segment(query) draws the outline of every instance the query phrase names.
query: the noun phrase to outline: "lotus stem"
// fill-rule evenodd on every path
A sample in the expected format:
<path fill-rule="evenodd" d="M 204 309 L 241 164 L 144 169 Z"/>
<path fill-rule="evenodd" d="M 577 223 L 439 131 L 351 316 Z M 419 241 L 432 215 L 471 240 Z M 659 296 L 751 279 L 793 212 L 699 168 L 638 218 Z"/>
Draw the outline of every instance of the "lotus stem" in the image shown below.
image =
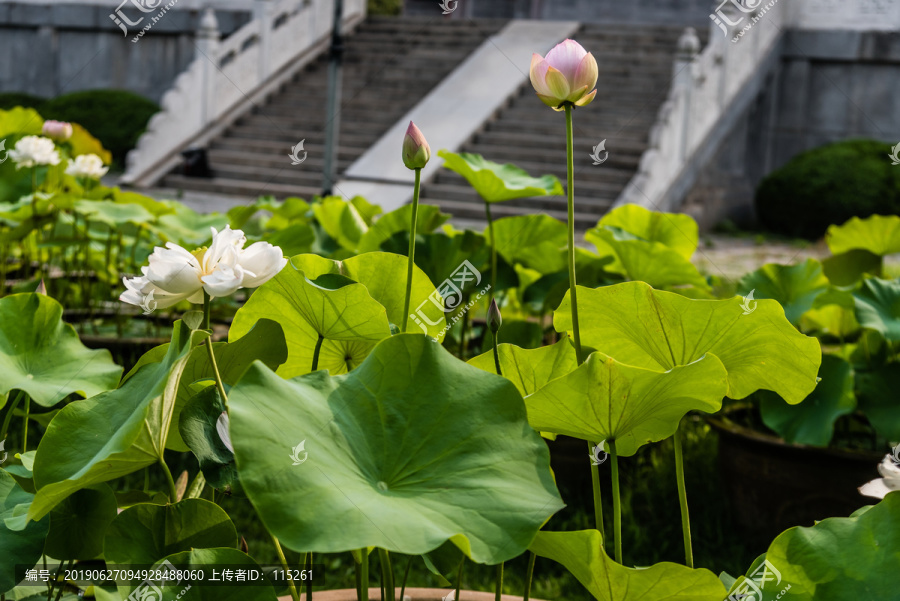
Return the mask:
<path fill-rule="evenodd" d="M 690 568 L 694 567 L 690 526 L 690 519 L 685 487 L 682 443 L 683 435 L 681 422 L 679 425 L 674 436 L 674 443 L 676 474 L 678 492 L 681 515 L 683 537 L 685 550 L 686 566 Z"/>
<path fill-rule="evenodd" d="M 503 583 L 503 579 L 504 563 L 499 563 L 496 568 L 496 578 L 495 597 L 495 601 L 501 601 Z"/>
<path fill-rule="evenodd" d="M 287 578 L 288 586 L 293 601 L 299 601 L 299 595 L 292 577 L 290 568 L 283 550 L 278 539 L 270 533 L 270 536 L 281 564 L 284 569 Z"/>
<path fill-rule="evenodd" d="M 24 408 L 23 427 L 23 431 L 22 435 L 23 439 L 22 444 L 22 453 L 27 453 L 28 424 L 30 411 L 30 397 L 26 395 L 25 398 Z"/>
<path fill-rule="evenodd" d="M 313 358 L 312 362 L 311 371 L 317 371 L 321 347 L 324 339 L 323 335 L 319 334 L 317 342 L 315 346 Z"/>
<path fill-rule="evenodd" d="M 164 471 L 169 488 L 169 497 L 171 503 L 176 503 L 178 495 L 176 486 L 172 474 L 165 461 L 161 453 L 159 458 L 159 462 Z"/>
<path fill-rule="evenodd" d="M 306 570 L 308 573 L 308 577 L 306 581 L 306 601 L 312 601 L 313 592 L 312 587 L 312 573 L 313 553 L 311 550 L 306 557 Z"/>
<path fill-rule="evenodd" d="M 615 552 L 615 561 L 623 566 L 622 557 L 621 515 L 621 505 L 619 481 L 618 459 L 615 440 L 608 441 L 610 450 L 612 473 L 613 500 L 614 520 Z"/>
<path fill-rule="evenodd" d="M 525 586 L 523 597 L 523 601 L 529 601 L 531 590 L 533 574 L 535 564 L 536 556 L 534 552 L 529 551 L 528 568 L 527 566 Z"/>
<path fill-rule="evenodd" d="M 403 601 L 405 596 L 405 591 L 409 574 L 414 556 L 410 556 L 408 560 L 403 579 L 401 585 L 400 598 L 399 596 L 400 601 Z"/>
<path fill-rule="evenodd" d="M 214 373 L 216 385 L 221 396 L 223 403 L 227 403 L 227 396 L 222 379 L 217 364 L 212 344 L 212 333 L 210 325 L 210 318 L 211 300 L 209 295 L 204 288 L 203 294 L 204 298 L 203 307 L 203 319 L 204 329 L 210 331 L 210 337 L 206 340 L 205 345 L 207 348 L 209 359 Z"/>
<path fill-rule="evenodd" d="M 54 601 L 60 601 L 65 585 L 65 579 L 63 579 L 63 582 L 58 585 L 58 590 Z M 62 561 L 59 566 L 57 572 L 56 578 L 58 582 L 60 572 L 62 572 L 63 578 L 67 570 L 63 567 L 66 565 L 66 561 Z M 75 560 L 69 560 L 68 565 L 70 569 Z"/>
<path fill-rule="evenodd" d="M 369 601 L 369 596 L 368 592 L 369 588 L 369 555 L 367 547 L 363 547 L 360 551 L 361 556 L 360 571 L 361 590 L 362 596 L 360 601 Z"/>
<path fill-rule="evenodd" d="M 498 333 L 492 333 L 493 341 L 493 353 L 496 371 L 497 375 L 503 375 L 501 369 L 498 348 Z"/>
<path fill-rule="evenodd" d="M 455 592 L 454 601 L 460 601 L 461 581 L 462 581 L 463 569 L 465 562 L 465 557 L 463 557 L 460 563 L 458 571 L 458 575 L 456 587 Z"/>
<path fill-rule="evenodd" d="M 25 395 L 24 391 L 18 390 L 15 398 L 9 406 L 7 414 L 4 419 L 2 429 L 0 432 L 0 441 L 5 440 L 14 412 L 21 400 Z"/>
<path fill-rule="evenodd" d="M 605 544 L 606 540 L 603 519 L 602 501 L 599 476 L 599 465 L 595 465 L 592 460 L 591 473 L 593 496 L 594 505 L 595 525 L 596 529 L 601 533 L 601 547 L 605 552 Z M 597 445 L 588 441 L 589 455 L 593 456 L 594 449 Z"/>
<path fill-rule="evenodd" d="M 395 601 L 395 593 L 393 572 L 391 565 L 389 552 L 385 549 L 379 547 L 378 551 L 383 577 L 386 601 Z"/>
<path fill-rule="evenodd" d="M 490 238 L 491 252 L 491 293 L 490 295 L 491 301 L 494 297 L 496 286 L 497 262 L 497 254 L 494 231 L 493 221 L 491 213 L 490 203 L 485 200 L 485 210 Z"/>
<path fill-rule="evenodd" d="M 421 168 L 414 169 L 415 175 L 414 191 L 412 207 L 412 212 L 409 235 L 409 243 L 407 273 L 402 332 L 406 333 L 408 324 L 411 295 L 411 290 L 414 262 L 417 219 L 420 190 Z"/>
<path fill-rule="evenodd" d="M 460 335 L 460 351 L 459 358 L 463 361 L 465 361 L 465 356 L 467 349 L 467 344 L 466 335 L 468 330 L 469 316 L 468 318 L 469 312 L 465 307 L 467 307 L 469 299 L 469 295 L 465 294 L 462 303 L 464 307 L 461 318 L 462 321 Z"/>
<path fill-rule="evenodd" d="M 568 266 L 570 290 L 571 312 L 574 342 L 577 360 L 579 366 L 583 361 L 577 307 L 576 275 L 575 266 L 574 203 L 574 164 L 572 103 L 565 103 L 567 146 L 567 208 L 568 230 Z"/>

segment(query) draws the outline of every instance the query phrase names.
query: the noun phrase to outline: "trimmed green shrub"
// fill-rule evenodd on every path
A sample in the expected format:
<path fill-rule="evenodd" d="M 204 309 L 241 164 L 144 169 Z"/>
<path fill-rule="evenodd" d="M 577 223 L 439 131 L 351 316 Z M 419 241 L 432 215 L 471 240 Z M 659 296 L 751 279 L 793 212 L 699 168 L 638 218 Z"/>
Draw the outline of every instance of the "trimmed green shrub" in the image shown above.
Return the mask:
<path fill-rule="evenodd" d="M 887 215 L 900 213 L 900 167 L 893 166 L 889 157 L 891 145 L 873 140 L 859 139 L 833 143 L 802 153 L 762 180 L 756 192 L 755 203 L 758 216 L 763 225 L 775 232 L 789 236 L 816 239 L 821 238 L 830 224 L 840 224 L 855 216 L 866 217 L 875 214 Z"/>
<path fill-rule="evenodd" d="M 4 93 L 0 93 L 0 110 L 8 110 L 15 107 L 20 106 L 28 108 L 32 108 L 40 112 L 41 108 L 46 101 L 44 98 L 27 93 L 17 92 L 8 92 Z"/>
<path fill-rule="evenodd" d="M 368 13 L 371 15 L 383 15 L 394 16 L 402 14 L 403 0 L 368 0 Z"/>
<path fill-rule="evenodd" d="M 143 132 L 151 116 L 160 110 L 157 104 L 141 96 L 124 90 L 91 90 L 67 94 L 45 102 L 39 111 L 44 118 L 78 123 L 87 129 L 93 135 L 112 153 L 115 165 L 123 166 L 127 152 L 132 149 Z"/>

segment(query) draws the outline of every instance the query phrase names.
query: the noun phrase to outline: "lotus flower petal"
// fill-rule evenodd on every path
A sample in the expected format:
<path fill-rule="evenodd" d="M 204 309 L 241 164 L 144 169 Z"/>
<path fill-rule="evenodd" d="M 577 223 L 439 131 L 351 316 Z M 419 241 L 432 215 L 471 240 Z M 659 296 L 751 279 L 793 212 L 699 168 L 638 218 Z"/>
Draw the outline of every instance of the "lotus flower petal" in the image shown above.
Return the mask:
<path fill-rule="evenodd" d="M 561 72 L 569 82 L 574 82 L 580 64 L 587 53 L 585 49 L 578 43 L 571 39 L 567 39 L 550 50 L 546 56 L 546 61 L 554 68 Z"/>

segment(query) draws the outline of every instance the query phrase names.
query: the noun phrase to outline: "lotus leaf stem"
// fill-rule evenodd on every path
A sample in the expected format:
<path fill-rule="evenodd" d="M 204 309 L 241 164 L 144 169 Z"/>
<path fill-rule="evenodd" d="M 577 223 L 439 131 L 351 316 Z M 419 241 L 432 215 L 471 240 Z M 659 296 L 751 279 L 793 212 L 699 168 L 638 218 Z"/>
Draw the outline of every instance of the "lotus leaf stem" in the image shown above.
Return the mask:
<path fill-rule="evenodd" d="M 411 291 L 414 262 L 417 220 L 420 191 L 421 168 L 415 168 L 415 179 L 410 228 L 406 288 L 405 293 L 402 332 L 406 332 L 408 324 L 411 295 Z"/>
<path fill-rule="evenodd" d="M 690 519 L 685 487 L 683 457 L 682 441 L 683 437 L 682 425 L 680 422 L 674 437 L 674 445 L 677 483 L 682 525 L 682 529 L 685 551 L 686 563 L 687 567 L 694 568 L 690 525 Z"/>
<path fill-rule="evenodd" d="M 622 561 L 621 509 L 619 480 L 618 459 L 615 440 L 608 441 L 610 450 L 612 470 L 613 503 L 614 517 L 615 557 L 615 561 L 621 565 Z"/>

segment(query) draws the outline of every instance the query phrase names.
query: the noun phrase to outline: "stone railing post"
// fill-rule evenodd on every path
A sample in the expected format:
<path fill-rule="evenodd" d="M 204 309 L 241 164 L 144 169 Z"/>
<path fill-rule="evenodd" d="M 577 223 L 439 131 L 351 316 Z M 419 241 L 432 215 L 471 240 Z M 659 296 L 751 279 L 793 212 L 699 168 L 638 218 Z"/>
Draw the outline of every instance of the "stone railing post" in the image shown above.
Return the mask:
<path fill-rule="evenodd" d="M 694 85 L 694 61 L 700 50 L 700 41 L 694 28 L 688 26 L 678 40 L 676 56 L 673 66 L 673 84 L 678 93 L 680 114 L 675 118 L 679 118 L 678 132 L 678 161 L 680 165 L 686 158 L 691 128 L 691 97 Z"/>
<path fill-rule="evenodd" d="M 217 61 L 219 52 L 220 36 L 218 21 L 212 8 L 206 8 L 201 18 L 199 28 L 197 32 L 197 57 L 201 59 L 202 69 L 202 89 L 203 97 L 201 101 L 201 120 L 204 126 L 214 120 L 216 113 L 216 80 L 218 69 Z"/>
<path fill-rule="evenodd" d="M 259 80 L 261 82 L 266 80 L 270 74 L 271 66 L 271 50 L 272 28 L 273 23 L 272 14 L 272 0 L 254 0 L 253 10 L 254 18 L 259 24 L 258 40 L 259 60 L 258 66 Z"/>

